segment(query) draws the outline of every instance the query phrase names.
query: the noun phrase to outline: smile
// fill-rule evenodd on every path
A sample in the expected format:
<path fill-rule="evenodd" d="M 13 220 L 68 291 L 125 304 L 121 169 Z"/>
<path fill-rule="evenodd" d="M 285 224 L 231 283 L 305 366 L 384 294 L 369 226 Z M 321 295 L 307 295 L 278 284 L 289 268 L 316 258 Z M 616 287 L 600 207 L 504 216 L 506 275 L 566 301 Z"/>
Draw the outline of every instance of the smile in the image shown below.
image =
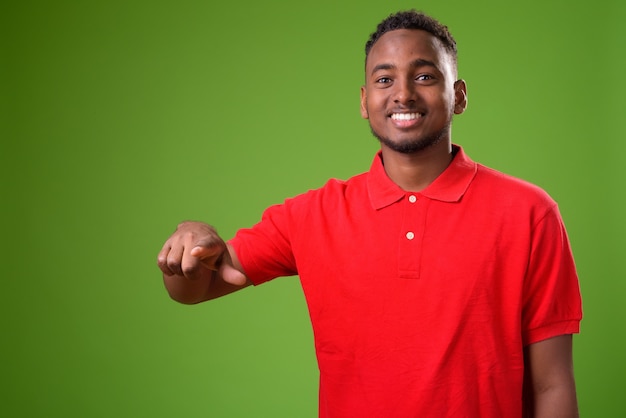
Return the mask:
<path fill-rule="evenodd" d="M 412 113 L 392 113 L 390 116 L 391 121 L 396 128 L 403 129 L 409 129 L 418 126 L 422 120 L 423 114 L 418 112 L 414 112 Z"/>
<path fill-rule="evenodd" d="M 396 121 L 406 121 L 415 120 L 421 117 L 423 115 L 419 113 L 393 113 L 390 118 Z"/>

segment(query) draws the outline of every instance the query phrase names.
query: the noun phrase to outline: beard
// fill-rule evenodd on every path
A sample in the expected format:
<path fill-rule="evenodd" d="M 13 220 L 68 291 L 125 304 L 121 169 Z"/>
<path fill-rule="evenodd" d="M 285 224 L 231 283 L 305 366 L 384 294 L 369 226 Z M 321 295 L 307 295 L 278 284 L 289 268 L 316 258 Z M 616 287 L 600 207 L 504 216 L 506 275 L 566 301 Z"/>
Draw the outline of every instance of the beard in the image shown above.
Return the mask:
<path fill-rule="evenodd" d="M 370 124 L 370 129 L 372 133 L 379 141 L 383 145 L 399 153 L 406 154 L 410 154 L 422 151 L 437 144 L 448 135 L 451 125 L 451 120 L 440 130 L 429 135 L 412 138 L 397 142 L 394 141 L 387 137 L 385 137 L 376 132 Z"/>

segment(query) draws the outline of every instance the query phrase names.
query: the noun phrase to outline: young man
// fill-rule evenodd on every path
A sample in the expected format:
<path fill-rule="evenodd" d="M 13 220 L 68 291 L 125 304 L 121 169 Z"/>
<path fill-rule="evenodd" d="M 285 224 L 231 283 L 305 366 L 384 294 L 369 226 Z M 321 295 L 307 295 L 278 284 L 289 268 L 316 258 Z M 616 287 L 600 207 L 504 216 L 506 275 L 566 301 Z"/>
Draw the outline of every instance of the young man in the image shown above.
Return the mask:
<path fill-rule="evenodd" d="M 320 372 L 319 417 L 564 417 L 578 416 L 572 364 L 572 339 L 582 315 L 578 281 L 566 233 L 555 202 L 539 188 L 477 164 L 451 141 L 451 119 L 465 110 L 467 102 L 466 82 L 457 79 L 456 44 L 446 27 L 429 17 L 411 10 L 387 17 L 366 44 L 365 84 L 361 90 L 361 113 L 382 145 L 369 170 L 346 181 L 330 180 L 326 185 L 267 209 L 257 226 L 239 231 L 227 245 L 207 223 L 183 222 L 165 244 L 157 259 L 170 295 L 181 303 L 195 303 L 219 297 L 253 284 L 257 285 L 280 276 L 299 275 L 310 311 Z"/>

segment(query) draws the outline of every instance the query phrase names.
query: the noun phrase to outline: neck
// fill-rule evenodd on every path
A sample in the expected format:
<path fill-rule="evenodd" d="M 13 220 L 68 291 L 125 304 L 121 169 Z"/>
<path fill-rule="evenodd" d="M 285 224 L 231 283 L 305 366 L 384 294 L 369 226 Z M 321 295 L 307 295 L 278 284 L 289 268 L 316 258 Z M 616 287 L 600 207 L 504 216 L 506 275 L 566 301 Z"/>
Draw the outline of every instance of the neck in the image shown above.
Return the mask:
<path fill-rule="evenodd" d="M 442 141 L 429 148 L 415 153 L 405 154 L 394 151 L 384 146 L 382 148 L 382 154 L 385 170 L 390 179 L 405 191 L 417 192 L 421 191 L 430 185 L 448 166 L 453 159 L 452 147 L 449 141 Z"/>

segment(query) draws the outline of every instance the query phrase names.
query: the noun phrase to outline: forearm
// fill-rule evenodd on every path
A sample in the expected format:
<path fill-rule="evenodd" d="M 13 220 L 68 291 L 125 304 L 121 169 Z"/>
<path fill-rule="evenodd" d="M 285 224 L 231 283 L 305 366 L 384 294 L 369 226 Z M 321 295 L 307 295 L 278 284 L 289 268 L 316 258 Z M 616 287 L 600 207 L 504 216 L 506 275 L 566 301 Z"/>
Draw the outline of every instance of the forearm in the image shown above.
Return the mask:
<path fill-rule="evenodd" d="M 535 418 L 575 418 L 579 416 L 578 412 L 572 354 L 572 335 L 561 335 L 532 344 L 525 349 L 525 359 L 526 375 L 525 394 L 528 416 Z"/>
<path fill-rule="evenodd" d="M 576 393 L 572 378 L 571 383 L 566 384 L 556 387 L 547 388 L 541 391 L 534 393 L 533 414 L 530 415 L 534 418 L 579 418 Z"/>

